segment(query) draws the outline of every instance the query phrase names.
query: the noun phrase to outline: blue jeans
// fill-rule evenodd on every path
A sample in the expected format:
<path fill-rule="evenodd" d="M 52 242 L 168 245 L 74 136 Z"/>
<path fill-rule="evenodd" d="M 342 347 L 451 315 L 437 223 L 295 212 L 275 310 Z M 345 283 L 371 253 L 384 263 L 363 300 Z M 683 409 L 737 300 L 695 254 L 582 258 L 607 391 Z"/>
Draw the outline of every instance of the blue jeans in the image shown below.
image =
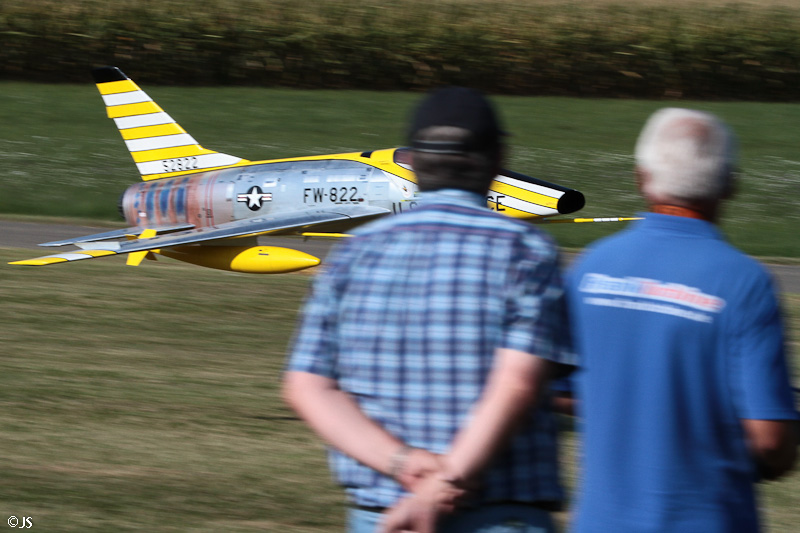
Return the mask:
<path fill-rule="evenodd" d="M 443 517 L 437 528 L 437 533 L 555 533 L 556 529 L 553 521 L 550 512 L 530 506 L 511 504 L 496 504 L 465 510 L 453 515 Z M 359 509 L 349 508 L 347 519 L 347 533 L 374 533 L 378 530 L 383 514 Z"/>

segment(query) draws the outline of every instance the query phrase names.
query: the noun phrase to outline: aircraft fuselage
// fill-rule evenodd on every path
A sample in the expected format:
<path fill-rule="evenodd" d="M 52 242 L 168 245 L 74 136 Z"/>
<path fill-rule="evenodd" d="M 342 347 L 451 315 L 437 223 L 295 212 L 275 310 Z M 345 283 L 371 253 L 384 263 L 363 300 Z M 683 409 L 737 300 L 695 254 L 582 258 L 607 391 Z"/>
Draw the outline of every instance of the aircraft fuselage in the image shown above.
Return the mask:
<path fill-rule="evenodd" d="M 413 207 L 416 188 L 415 182 L 363 162 L 346 159 L 303 160 L 267 162 L 184 176 L 137 183 L 126 190 L 121 198 L 120 210 L 129 225 L 138 227 L 159 226 L 186 223 L 201 227 L 215 226 L 227 222 L 277 213 L 301 210 L 325 209 L 341 205 L 371 205 L 385 208 L 395 213 Z M 398 174 L 406 170 L 398 166 Z"/>

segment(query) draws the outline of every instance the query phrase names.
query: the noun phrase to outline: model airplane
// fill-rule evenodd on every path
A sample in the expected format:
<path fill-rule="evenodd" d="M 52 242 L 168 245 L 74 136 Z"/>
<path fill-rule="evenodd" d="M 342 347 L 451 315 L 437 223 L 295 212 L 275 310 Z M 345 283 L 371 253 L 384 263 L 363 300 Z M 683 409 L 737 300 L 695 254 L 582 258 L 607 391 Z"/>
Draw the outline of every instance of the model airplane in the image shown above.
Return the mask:
<path fill-rule="evenodd" d="M 130 228 L 41 244 L 45 246 L 75 245 L 80 249 L 9 264 L 39 266 L 128 253 L 127 265 L 139 265 L 144 258 L 154 259 L 156 254 L 206 267 L 249 273 L 283 273 L 316 266 L 321 260 L 299 250 L 258 245 L 258 235 L 345 236 L 345 232 L 371 219 L 413 208 L 416 203 L 417 185 L 410 167 L 410 150 L 401 148 L 254 162 L 205 149 L 117 67 L 105 67 L 93 70 L 97 87 L 137 166 L 143 181 L 128 188 L 121 197 L 120 210 Z M 493 182 L 486 201 L 489 207 L 513 217 L 544 220 L 554 215 L 576 212 L 584 206 L 584 197 L 580 192 L 510 171 L 502 171 Z M 625 219 L 573 219 L 569 222 L 608 221 Z"/>

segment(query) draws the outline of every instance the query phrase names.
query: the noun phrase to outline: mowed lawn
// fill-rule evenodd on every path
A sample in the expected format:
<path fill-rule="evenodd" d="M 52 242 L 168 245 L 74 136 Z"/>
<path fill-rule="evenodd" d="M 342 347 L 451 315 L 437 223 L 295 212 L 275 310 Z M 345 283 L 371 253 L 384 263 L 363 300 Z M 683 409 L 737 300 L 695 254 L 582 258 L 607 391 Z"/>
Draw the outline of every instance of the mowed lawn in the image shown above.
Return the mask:
<path fill-rule="evenodd" d="M 279 400 L 279 380 L 298 307 L 312 277 L 304 273 L 270 276 L 241 275 L 208 270 L 164 259 L 129 268 L 120 257 L 44 268 L 7 267 L 5 262 L 20 257 L 20 250 L 0 249 L 0 347 L 0 472 L 0 515 L 32 518 L 35 531 L 217 531 L 342 532 L 344 505 L 342 492 L 330 481 L 322 446 Z M 773 532 L 794 532 L 800 520 L 800 474 L 764 486 L 766 514 Z M 569 420 L 564 421 L 564 460 L 568 483 L 574 484 L 576 439 Z M 800 294 L 786 295 L 795 355 L 800 348 Z M 794 355 L 795 385 L 800 384 L 800 360 Z"/>
<path fill-rule="evenodd" d="M 259 277 L 217 272 L 165 260 L 128 269 L 120 257 L 38 269 L 7 267 L 5 262 L 30 256 L 30 251 L 0 249 L 0 451 L 0 514 L 33 517 L 34 528 L 47 531 L 254 531 L 329 532 L 342 530 L 343 496 L 330 480 L 322 446 L 279 401 L 278 385 L 296 314 L 311 277 L 308 273 Z M 511 134 L 509 168 L 582 190 L 588 201 L 580 216 L 627 215 L 643 208 L 631 181 L 632 145 L 645 118 L 664 104 L 710 109 L 729 121 L 741 137 L 742 194 L 726 211 L 723 227 L 735 243 L 758 255 L 800 257 L 796 228 L 800 215 L 796 201 L 800 188 L 799 105 L 497 97 L 496 101 Z M 114 220 L 118 195 L 139 176 L 88 75 L 86 86 L 0 83 L 0 213 Z M 402 145 L 407 115 L 419 94 L 271 90 L 251 88 L 144 88 L 205 147 L 255 160 L 374 149 Z M 800 475 L 765 486 L 765 504 L 771 531 L 794 532 L 800 520 Z M 564 247 L 578 247 L 617 228 L 612 225 L 549 226 Z M 787 295 L 794 353 L 799 353 L 800 295 Z M 564 460 L 570 483 L 575 479 L 575 437 L 566 420 Z M 800 387 L 800 360 L 794 355 L 795 385 Z"/>

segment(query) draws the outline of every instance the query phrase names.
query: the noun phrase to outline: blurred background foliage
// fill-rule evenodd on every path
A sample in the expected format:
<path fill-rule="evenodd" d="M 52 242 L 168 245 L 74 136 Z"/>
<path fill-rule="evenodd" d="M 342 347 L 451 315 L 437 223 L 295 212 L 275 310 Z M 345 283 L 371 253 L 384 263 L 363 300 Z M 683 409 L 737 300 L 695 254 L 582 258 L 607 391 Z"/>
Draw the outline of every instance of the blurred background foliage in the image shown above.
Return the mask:
<path fill-rule="evenodd" d="M 112 63 L 145 84 L 194 85 L 243 85 L 275 87 L 386 90 L 421 90 L 444 84 L 469 85 L 494 94 L 795 101 L 800 100 L 800 4 L 778 0 L 737 3 L 720 0 L 702 3 L 685 0 L 628 2 L 610 0 L 590 1 L 514 0 L 317 0 L 311 3 L 288 0 L 74 0 L 4 0 L 0 5 L 0 80 L 87 82 L 89 68 Z"/>

